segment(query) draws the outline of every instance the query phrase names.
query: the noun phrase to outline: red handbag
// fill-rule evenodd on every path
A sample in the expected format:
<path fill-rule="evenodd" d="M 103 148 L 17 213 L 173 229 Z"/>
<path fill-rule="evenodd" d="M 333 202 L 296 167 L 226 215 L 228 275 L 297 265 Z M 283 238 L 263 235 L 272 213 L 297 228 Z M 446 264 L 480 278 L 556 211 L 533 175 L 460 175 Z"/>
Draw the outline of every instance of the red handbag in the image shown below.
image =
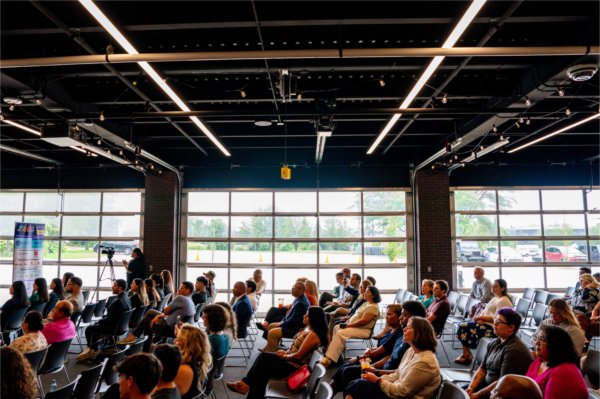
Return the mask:
<path fill-rule="evenodd" d="M 301 391 L 308 383 L 310 376 L 310 371 L 308 365 L 304 365 L 290 375 L 287 380 L 287 386 L 290 391 L 295 392 Z"/>

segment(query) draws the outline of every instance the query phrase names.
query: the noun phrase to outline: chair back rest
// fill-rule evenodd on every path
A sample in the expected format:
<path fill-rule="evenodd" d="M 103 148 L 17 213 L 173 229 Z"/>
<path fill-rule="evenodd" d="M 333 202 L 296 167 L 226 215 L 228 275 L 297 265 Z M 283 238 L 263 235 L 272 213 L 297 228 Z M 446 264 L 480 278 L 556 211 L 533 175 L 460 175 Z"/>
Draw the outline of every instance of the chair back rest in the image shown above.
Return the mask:
<path fill-rule="evenodd" d="M 545 303 L 547 305 L 549 305 L 550 302 L 555 299 L 560 299 L 564 296 L 560 294 L 555 294 L 549 293 L 547 296 Z"/>
<path fill-rule="evenodd" d="M 49 346 L 45 360 L 43 365 L 38 374 L 44 374 L 49 373 L 62 368 L 63 367 L 72 339 L 67 340 L 54 343 Z"/>
<path fill-rule="evenodd" d="M 493 339 L 490 338 L 481 338 L 478 343 L 473 362 L 471 369 L 471 371 L 475 371 L 482 363 L 488 350 L 488 348 Z"/>
<path fill-rule="evenodd" d="M 29 306 L 29 307 L 26 312 L 27 313 L 31 311 L 37 311 L 43 314 L 45 307 L 48 302 L 44 302 L 42 303 L 38 303 L 34 305 Z"/>
<path fill-rule="evenodd" d="M 401 288 L 397 290 L 393 303 L 396 304 L 398 304 L 402 302 L 403 294 L 404 296 L 405 289 Z"/>
<path fill-rule="evenodd" d="M 465 391 L 456 385 L 448 381 L 443 381 L 441 388 L 439 391 L 436 399 L 469 399 L 469 396 L 466 391 Z"/>
<path fill-rule="evenodd" d="M 533 298 L 535 291 L 533 288 L 525 288 L 524 292 L 522 297 L 531 301 Z"/>
<path fill-rule="evenodd" d="M 172 294 L 167 294 L 161 299 L 157 306 L 157 310 L 161 312 L 163 311 L 166 304 L 169 299 L 170 299 L 171 295 Z"/>
<path fill-rule="evenodd" d="M 79 312 L 75 312 L 71 315 L 70 319 L 73 323 L 76 327 L 81 319 L 82 313 L 80 310 Z"/>
<path fill-rule="evenodd" d="M 414 294 L 412 294 L 409 299 L 409 300 L 414 301 L 416 301 L 418 298 L 418 296 Z"/>
<path fill-rule="evenodd" d="M 519 298 L 519 299 L 516 306 L 516 312 L 523 318 L 523 322 L 527 317 L 528 313 L 528 311 L 531 305 L 531 301 L 527 299 L 523 298 Z"/>
<path fill-rule="evenodd" d="M 87 304 L 90 296 L 90 290 L 86 290 L 81 292 L 83 296 L 84 302 L 84 304 Z"/>
<path fill-rule="evenodd" d="M 140 307 L 133 309 L 133 311 L 130 320 L 130 325 L 134 325 L 137 326 L 140 322 L 144 316 L 148 308 L 148 306 L 140 306 Z"/>
<path fill-rule="evenodd" d="M 107 358 L 106 364 L 101 374 L 101 378 L 107 385 L 111 385 L 118 382 L 118 373 L 114 370 L 114 366 L 118 363 L 125 359 L 125 349 L 109 354 L 106 358 Z"/>
<path fill-rule="evenodd" d="M 140 352 L 142 351 L 144 345 L 148 338 L 148 336 L 145 336 L 142 338 L 137 339 L 135 343 L 128 345 L 128 346 L 125 350 L 125 356 L 127 357 Z"/>
<path fill-rule="evenodd" d="M 198 323 L 202 314 L 203 307 L 205 306 L 205 301 L 204 303 L 200 303 L 196 305 L 194 317 L 193 321 L 195 322 L 193 323 Z"/>
<path fill-rule="evenodd" d="M 481 302 L 481 301 L 475 298 L 469 296 L 465 309 L 464 313 L 461 315 L 465 318 L 467 318 L 469 315 L 472 308 L 472 307 Z"/>
<path fill-rule="evenodd" d="M 325 367 L 321 363 L 317 363 L 313 369 L 310 376 L 305 392 L 304 391 L 303 399 L 311 398 L 313 397 L 318 384 L 321 378 L 325 375 L 326 371 Z"/>
<path fill-rule="evenodd" d="M 546 291 L 540 290 L 536 290 L 534 295 L 533 302 L 536 303 L 546 304 L 546 299 L 549 293 Z"/>
<path fill-rule="evenodd" d="M 113 296 L 109 296 L 106 300 L 106 304 L 105 309 L 109 309 L 112 304 L 116 301 L 118 297 L 115 295 L 111 295 Z"/>
<path fill-rule="evenodd" d="M 126 311 L 121 314 L 113 332 L 113 335 L 122 335 L 126 333 L 129 329 L 129 322 L 131 318 L 133 311 L 134 310 L 128 310 L 130 311 Z"/>
<path fill-rule="evenodd" d="M 78 384 L 80 376 L 78 376 L 75 380 L 64 386 L 54 391 L 46 393 L 44 397 L 46 399 L 70 399 L 74 390 L 76 384 Z"/>
<path fill-rule="evenodd" d="M 464 294 L 460 294 L 456 302 L 455 307 L 455 313 L 457 313 L 460 315 L 464 316 L 465 312 L 467 308 L 467 304 L 469 301 L 469 296 Z"/>
<path fill-rule="evenodd" d="M 589 386 L 594 389 L 598 389 L 600 384 L 600 352 L 593 350 L 588 350 L 586 359 L 584 363 L 582 368 L 582 372 Z"/>
<path fill-rule="evenodd" d="M 312 397 L 315 399 L 329 399 L 333 398 L 333 390 L 330 384 L 329 384 L 325 382 L 320 382 L 318 386 L 314 396 Z"/>
<path fill-rule="evenodd" d="M 105 358 L 101 363 L 88 369 L 81 372 L 79 376 L 80 378 L 74 390 L 73 395 L 73 399 L 94 399 L 96 390 L 98 386 L 102 372 L 109 358 Z"/>
<path fill-rule="evenodd" d="M 322 354 L 317 350 L 315 350 L 312 355 L 308 363 L 308 366 L 310 370 L 314 370 L 313 369 L 316 363 L 320 361 L 322 357 Z"/>
<path fill-rule="evenodd" d="M 92 320 L 93 315 L 94 317 L 94 310 L 96 306 L 96 304 L 91 303 L 93 304 L 87 304 L 81 314 L 80 322 L 86 323 L 90 323 Z"/>
<path fill-rule="evenodd" d="M 13 310 L 7 313 L 6 317 L 6 321 L 3 327 L 3 331 L 8 331 L 17 330 L 21 328 L 22 322 L 27 311 L 28 311 L 29 307 L 23 307 L 25 308 L 17 309 Z"/>
<path fill-rule="evenodd" d="M 45 359 L 48 349 L 49 348 L 44 348 L 44 349 L 34 352 L 32 352 L 24 354 L 25 358 L 26 357 L 30 364 L 33 371 L 37 374 L 41 367 Z"/>
<path fill-rule="evenodd" d="M 402 302 L 403 303 L 409 300 L 412 294 L 413 293 L 409 291 L 405 291 L 403 295 Z"/>
<path fill-rule="evenodd" d="M 101 299 L 103 300 L 99 300 L 95 305 L 94 312 L 94 317 L 99 318 L 103 317 L 107 302 L 107 299 Z"/>
<path fill-rule="evenodd" d="M 46 303 L 42 313 L 44 318 L 48 318 L 47 317 L 51 310 L 53 310 L 53 309 L 59 300 L 59 298 L 57 297 L 51 297 L 49 301 Z"/>
<path fill-rule="evenodd" d="M 567 287 L 565 294 L 565 295 L 570 296 L 572 296 L 575 292 L 575 287 Z"/>
<path fill-rule="evenodd" d="M 535 323 L 536 326 L 540 325 L 540 324 L 544 319 L 546 315 L 547 310 L 547 306 L 545 304 L 541 303 L 536 303 L 533 310 L 532 314 L 532 318 Z"/>
<path fill-rule="evenodd" d="M 456 306 L 458 300 L 460 295 L 458 292 L 454 291 L 450 291 L 447 295 L 447 298 L 449 302 L 451 310 L 451 313 L 454 313 Z"/>

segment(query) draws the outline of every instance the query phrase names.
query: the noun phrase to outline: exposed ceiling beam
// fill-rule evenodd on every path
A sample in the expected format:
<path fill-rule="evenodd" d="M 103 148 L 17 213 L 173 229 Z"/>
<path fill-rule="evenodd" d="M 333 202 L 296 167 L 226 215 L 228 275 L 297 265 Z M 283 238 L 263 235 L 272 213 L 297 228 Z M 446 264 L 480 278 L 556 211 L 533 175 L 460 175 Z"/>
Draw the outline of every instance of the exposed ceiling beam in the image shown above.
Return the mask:
<path fill-rule="evenodd" d="M 42 156 L 26 151 L 18 149 L 13 147 L 7 146 L 4 144 L 0 144 L 0 151 L 2 151 L 14 154 L 20 156 L 36 160 L 53 164 L 58 165 L 62 164 L 62 163 L 53 159 Z"/>

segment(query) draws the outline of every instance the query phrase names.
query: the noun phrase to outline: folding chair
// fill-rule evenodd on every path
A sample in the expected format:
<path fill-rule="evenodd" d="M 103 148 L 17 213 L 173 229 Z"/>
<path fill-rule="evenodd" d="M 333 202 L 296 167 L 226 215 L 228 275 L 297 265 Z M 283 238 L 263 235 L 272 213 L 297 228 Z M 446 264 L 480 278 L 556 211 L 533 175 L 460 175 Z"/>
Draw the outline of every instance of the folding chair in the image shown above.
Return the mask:
<path fill-rule="evenodd" d="M 319 382 L 326 372 L 326 370 L 322 364 L 316 363 L 311 373 L 309 381 L 305 390 L 297 393 L 289 391 L 286 380 L 270 380 L 267 386 L 265 394 L 265 398 L 280 399 L 284 399 L 288 398 L 291 399 L 312 398 Z"/>
<path fill-rule="evenodd" d="M 46 393 L 43 399 L 71 399 L 74 389 L 77 384 L 80 377 L 78 376 L 75 380 L 64 386 L 54 391 Z"/>
<path fill-rule="evenodd" d="M 47 352 L 45 360 L 37 375 L 38 383 L 42 396 L 44 395 L 41 380 L 41 375 L 53 374 L 62 371 L 64 371 L 68 381 L 70 381 L 65 365 L 67 355 L 72 339 L 68 339 L 68 340 L 57 342 L 50 345 Z"/>
<path fill-rule="evenodd" d="M 581 371 L 587 383 L 589 388 L 598 389 L 600 385 L 600 352 L 593 350 L 588 350 L 586 359 L 582 367 Z"/>
<path fill-rule="evenodd" d="M 90 325 L 91 325 L 93 316 L 94 314 L 95 304 L 87 304 L 84 309 L 81 313 L 78 321 L 76 325 L 76 336 L 78 343 L 80 347 L 80 352 L 84 351 L 83 350 L 83 344 L 81 340 L 80 334 L 80 330 Z"/>
<path fill-rule="evenodd" d="M 118 381 L 118 373 L 114 370 L 114 366 L 125 359 L 125 353 L 126 349 L 121 349 L 117 351 L 109 354 L 104 355 L 106 358 L 106 363 L 104 368 L 101 374 L 99 383 L 97 387 L 97 393 L 106 391 L 110 386 Z"/>
<path fill-rule="evenodd" d="M 447 294 L 447 298 L 448 300 L 450 305 L 451 313 L 452 315 L 455 311 L 455 309 L 457 301 L 461 294 L 459 292 L 455 291 L 451 291 Z"/>
<path fill-rule="evenodd" d="M 5 342 L 11 342 L 10 336 L 14 333 L 15 335 L 20 329 L 21 331 L 22 322 L 27 311 L 28 307 L 17 309 L 9 312 L 5 315 L 6 319 L 3 328 L 2 335 L 5 339 Z"/>
<path fill-rule="evenodd" d="M 143 306 L 133 309 L 133 310 L 129 323 L 129 327 L 133 328 L 138 325 L 144 316 L 148 308 L 148 306 Z"/>
<path fill-rule="evenodd" d="M 47 303 L 48 302 L 44 302 L 42 303 L 38 303 L 34 305 L 29 306 L 29 307 L 26 312 L 27 313 L 29 313 L 31 311 L 37 311 L 43 314 L 43 312 Z"/>
<path fill-rule="evenodd" d="M 480 338 L 477 348 L 475 352 L 473 362 L 470 369 L 458 368 L 441 368 L 442 379 L 446 381 L 450 381 L 455 383 L 460 382 L 470 382 L 472 378 L 483 361 L 487 352 L 489 344 L 492 342 L 492 338 Z"/>
<path fill-rule="evenodd" d="M 36 375 L 36 382 L 41 393 L 42 392 L 42 388 L 37 377 L 37 375 L 45 361 L 46 356 L 49 348 L 44 348 L 44 349 L 34 352 L 24 354 L 30 364 L 32 370 Z"/>
<path fill-rule="evenodd" d="M 443 381 L 437 396 L 436 399 L 469 399 L 468 393 L 458 386 L 448 381 Z"/>
<path fill-rule="evenodd" d="M 115 326 L 114 330 L 107 334 L 95 334 L 90 338 L 93 340 L 95 336 L 105 341 L 107 337 L 112 339 L 112 343 L 116 348 L 116 342 L 118 338 L 125 334 L 129 331 L 129 323 L 133 310 L 122 312 L 118 321 Z M 104 342 L 104 346 L 102 351 L 106 350 L 106 342 Z"/>
<path fill-rule="evenodd" d="M 315 399 L 329 399 L 333 398 L 333 390 L 330 384 L 329 384 L 325 382 L 319 382 L 315 393 L 313 397 Z"/>
<path fill-rule="evenodd" d="M 73 399 L 94 399 L 97 388 L 100 381 L 100 377 L 108 361 L 108 358 L 105 358 L 101 363 L 81 372 L 79 378 L 77 385 L 75 387 L 73 394 Z"/>
<path fill-rule="evenodd" d="M 92 318 L 93 321 L 97 321 L 103 318 L 104 316 L 104 312 L 106 307 L 107 301 L 107 299 L 103 299 L 101 300 L 100 300 L 95 304 L 93 317 Z"/>

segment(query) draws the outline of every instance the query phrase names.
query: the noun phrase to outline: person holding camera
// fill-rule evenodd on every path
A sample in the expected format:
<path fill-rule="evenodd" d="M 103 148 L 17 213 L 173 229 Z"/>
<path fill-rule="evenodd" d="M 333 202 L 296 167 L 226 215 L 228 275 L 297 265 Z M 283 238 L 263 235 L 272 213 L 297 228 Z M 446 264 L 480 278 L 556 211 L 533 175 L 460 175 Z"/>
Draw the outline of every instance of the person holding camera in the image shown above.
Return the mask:
<path fill-rule="evenodd" d="M 126 260 L 122 260 L 122 262 L 127 271 L 127 282 L 129 288 L 133 280 L 137 278 L 144 280 L 146 277 L 147 272 L 145 263 L 144 256 L 140 248 L 135 248 L 131 254 L 131 259 L 128 263 Z"/>

